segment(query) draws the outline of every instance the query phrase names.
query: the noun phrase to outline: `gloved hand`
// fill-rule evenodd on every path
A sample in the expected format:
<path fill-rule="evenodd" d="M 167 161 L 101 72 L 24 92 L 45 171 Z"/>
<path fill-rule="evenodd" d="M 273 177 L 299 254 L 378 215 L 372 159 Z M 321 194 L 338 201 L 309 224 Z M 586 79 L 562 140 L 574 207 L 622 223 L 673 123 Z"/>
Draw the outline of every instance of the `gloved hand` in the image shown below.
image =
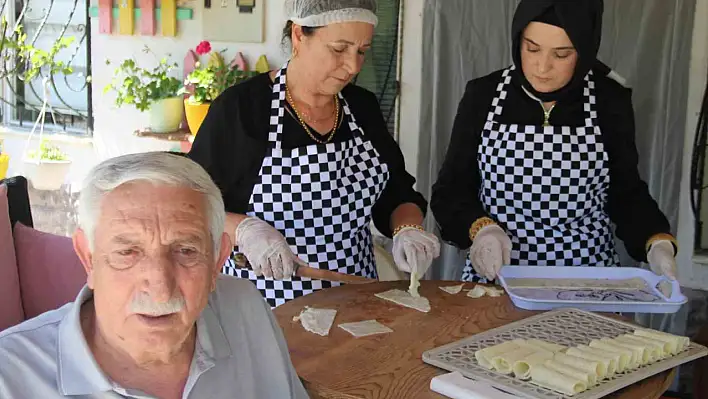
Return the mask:
<path fill-rule="evenodd" d="M 484 277 L 488 280 L 494 280 L 502 266 L 510 263 L 510 259 L 512 243 L 510 239 L 502 228 L 497 225 L 489 225 L 479 230 L 474 238 L 470 253 L 470 260 L 474 269 L 479 275 Z"/>
<path fill-rule="evenodd" d="M 438 238 L 433 234 L 418 229 L 414 227 L 403 227 L 393 238 L 393 253 L 394 261 L 399 269 L 404 272 L 415 273 L 418 278 L 422 277 L 431 265 L 433 260 L 439 256 L 440 252 L 440 244 Z"/>
<path fill-rule="evenodd" d="M 294 271 L 294 264 L 303 263 L 292 251 L 283 235 L 268 223 L 258 218 L 248 217 L 241 222 L 236 229 L 236 244 L 249 261 L 253 270 L 256 275 L 281 279 L 292 276 Z"/>
<path fill-rule="evenodd" d="M 651 269 L 655 274 L 664 275 L 674 281 L 677 277 L 677 271 L 673 244 L 667 240 L 659 240 L 652 244 L 648 253 L 647 254 L 647 259 Z"/>

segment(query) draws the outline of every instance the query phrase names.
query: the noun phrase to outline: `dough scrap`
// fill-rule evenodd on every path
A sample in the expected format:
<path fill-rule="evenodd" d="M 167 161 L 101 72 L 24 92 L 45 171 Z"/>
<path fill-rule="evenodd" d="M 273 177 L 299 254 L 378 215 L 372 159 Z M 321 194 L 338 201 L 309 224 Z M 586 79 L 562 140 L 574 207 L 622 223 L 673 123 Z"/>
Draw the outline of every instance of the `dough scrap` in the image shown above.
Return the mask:
<path fill-rule="evenodd" d="M 462 290 L 464 284 L 460 284 L 462 285 L 448 286 L 440 286 L 439 288 L 444 291 L 450 294 L 454 295 L 459 294 Z"/>
<path fill-rule="evenodd" d="M 408 292 L 397 289 L 393 289 L 391 290 L 375 294 L 376 297 L 387 300 L 402 306 L 417 310 L 421 312 L 429 312 L 431 309 L 430 304 L 428 299 L 424 297 L 414 297 Z"/>
<path fill-rule="evenodd" d="M 485 295 L 486 295 L 487 292 L 482 285 L 475 285 L 475 287 L 468 292 L 466 296 L 473 298 L 479 298 Z"/>
<path fill-rule="evenodd" d="M 488 296 L 493 297 L 498 297 L 503 295 L 505 291 L 501 288 L 486 286 L 482 286 Z"/>
<path fill-rule="evenodd" d="M 304 329 L 312 333 L 322 336 L 327 336 L 335 318 L 337 311 L 332 309 L 319 309 L 307 307 L 298 315 L 293 318 L 294 322 L 299 320 Z"/>
<path fill-rule="evenodd" d="M 362 337 L 379 334 L 390 333 L 394 331 L 386 326 L 380 323 L 375 320 L 367 320 L 364 321 L 340 324 L 338 326 L 348 332 L 353 336 L 357 338 Z"/>

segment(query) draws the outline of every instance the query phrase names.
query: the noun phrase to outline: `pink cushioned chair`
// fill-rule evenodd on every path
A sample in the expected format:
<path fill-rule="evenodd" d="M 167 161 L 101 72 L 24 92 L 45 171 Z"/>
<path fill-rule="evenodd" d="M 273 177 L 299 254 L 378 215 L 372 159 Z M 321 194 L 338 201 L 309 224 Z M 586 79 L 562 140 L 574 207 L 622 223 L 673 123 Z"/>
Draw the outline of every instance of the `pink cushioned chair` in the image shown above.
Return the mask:
<path fill-rule="evenodd" d="M 8 206 L 8 185 L 0 183 L 0 331 L 47 311 L 55 309 L 74 300 L 79 291 L 86 281 L 86 274 L 74 250 L 70 238 L 42 232 L 17 222 L 12 228 L 11 219 L 16 222 L 19 218 L 10 218 L 15 202 Z M 11 185 L 9 189 L 17 189 Z M 29 208 L 28 200 L 25 208 Z M 24 210 L 24 203 L 20 207 Z"/>

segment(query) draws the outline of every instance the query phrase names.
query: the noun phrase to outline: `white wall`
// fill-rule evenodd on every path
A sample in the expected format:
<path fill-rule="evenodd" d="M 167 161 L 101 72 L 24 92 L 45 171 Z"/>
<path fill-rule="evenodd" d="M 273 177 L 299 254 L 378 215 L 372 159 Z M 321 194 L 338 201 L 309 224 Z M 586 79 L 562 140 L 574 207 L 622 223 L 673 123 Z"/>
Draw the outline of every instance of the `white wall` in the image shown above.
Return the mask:
<path fill-rule="evenodd" d="M 706 70 L 708 70 L 708 24 L 708 0 L 698 0 L 695 16 L 690 75 L 689 96 L 687 114 L 687 131 L 685 139 L 679 211 L 679 221 L 677 237 L 680 248 L 677 260 L 679 271 L 679 278 L 682 285 L 693 288 L 708 289 L 708 263 L 701 263 L 695 262 L 693 256 L 694 242 L 694 219 L 690 204 L 689 190 L 690 184 L 690 168 L 693 143 L 695 136 L 695 131 L 703 93 L 706 88 Z"/>
<path fill-rule="evenodd" d="M 406 170 L 416 178 L 417 170 L 419 149 L 421 98 L 422 93 L 421 84 L 422 77 L 423 13 L 425 0 L 403 0 L 402 38 L 401 63 L 401 90 L 399 114 L 399 131 L 397 139 L 406 161 Z"/>
<path fill-rule="evenodd" d="M 173 145 L 151 139 L 133 137 L 133 132 L 146 124 L 146 115 L 127 107 L 116 109 L 113 104 L 113 94 L 103 94 L 103 88 L 112 80 L 113 66 L 105 67 L 106 58 L 117 62 L 133 56 L 140 62 L 156 62 L 159 58 L 143 53 L 141 48 L 146 45 L 156 52 L 159 57 L 171 53 L 173 59 L 181 65 L 188 50 L 193 48 L 201 41 L 203 1 L 191 1 L 179 2 L 180 7 L 193 8 L 193 20 L 178 21 L 178 36 L 174 38 L 158 36 L 127 36 L 98 34 L 98 19 L 92 19 L 93 110 L 95 119 L 94 128 L 94 142 L 99 158 L 103 158 L 128 153 L 170 149 Z M 286 60 L 281 44 L 281 34 L 285 19 L 281 0 L 264 1 L 266 7 L 265 42 L 260 44 L 248 43 L 212 43 L 212 48 L 216 50 L 227 49 L 225 56 L 228 61 L 239 51 L 243 53 L 250 65 L 254 66 L 257 59 L 261 54 L 265 54 L 273 68 Z M 136 21 L 136 32 L 139 32 L 139 21 Z M 161 29 L 158 23 L 157 32 Z"/>

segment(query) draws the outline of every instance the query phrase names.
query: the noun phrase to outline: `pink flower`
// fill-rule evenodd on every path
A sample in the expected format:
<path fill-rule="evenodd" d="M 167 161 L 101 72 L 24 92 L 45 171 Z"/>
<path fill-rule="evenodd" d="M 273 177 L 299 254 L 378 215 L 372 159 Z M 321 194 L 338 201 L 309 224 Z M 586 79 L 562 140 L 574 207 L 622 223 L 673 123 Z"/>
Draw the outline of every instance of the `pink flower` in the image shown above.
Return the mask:
<path fill-rule="evenodd" d="M 196 51 L 198 55 L 203 55 L 209 53 L 211 50 L 211 45 L 209 41 L 202 41 L 196 46 Z"/>

